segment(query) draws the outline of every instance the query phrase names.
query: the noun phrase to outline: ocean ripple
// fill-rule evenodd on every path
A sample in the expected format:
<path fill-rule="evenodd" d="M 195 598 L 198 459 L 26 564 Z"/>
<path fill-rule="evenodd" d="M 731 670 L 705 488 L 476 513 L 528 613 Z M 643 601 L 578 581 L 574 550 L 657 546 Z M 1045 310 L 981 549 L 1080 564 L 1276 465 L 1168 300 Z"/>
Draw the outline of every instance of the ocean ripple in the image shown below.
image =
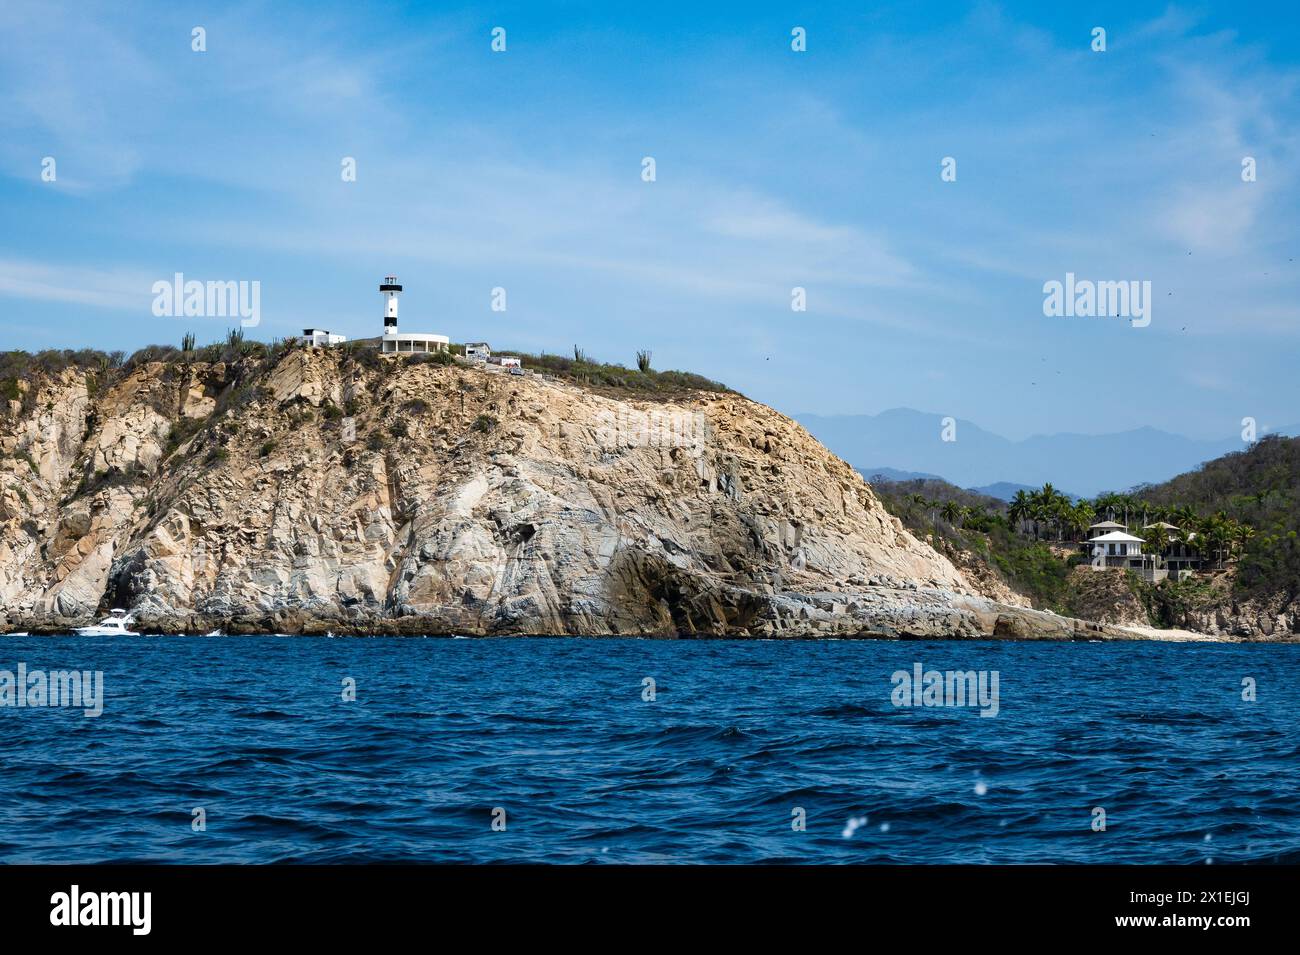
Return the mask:
<path fill-rule="evenodd" d="M 1294 731 L 1300 699 L 1300 648 L 1288 645 L 718 641 L 602 639 L 386 639 L 5 637 L 8 668 L 102 670 L 105 694 L 103 715 L 88 719 L 79 708 L 0 708 L 0 862 L 328 863 L 351 862 L 777 863 L 1300 863 L 1300 810 L 1291 792 L 1300 757 Z M 979 707 L 894 707 L 891 674 L 920 662 L 927 669 L 1000 671 L 998 715 L 982 718 Z M 1258 701 L 1241 700 L 1241 677 L 1256 679 Z M 655 699 L 642 699 L 645 677 L 655 679 Z"/>

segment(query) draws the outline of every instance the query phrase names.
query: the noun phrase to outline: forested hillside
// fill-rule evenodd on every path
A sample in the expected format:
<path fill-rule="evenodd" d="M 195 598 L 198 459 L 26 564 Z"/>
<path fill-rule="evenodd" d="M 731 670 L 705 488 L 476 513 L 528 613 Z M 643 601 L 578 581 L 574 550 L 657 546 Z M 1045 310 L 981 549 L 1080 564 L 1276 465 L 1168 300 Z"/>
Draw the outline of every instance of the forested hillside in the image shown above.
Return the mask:
<path fill-rule="evenodd" d="M 1159 504 L 1187 506 L 1202 514 L 1220 514 L 1252 529 L 1253 533 L 1244 538 L 1238 562 L 1236 588 L 1240 596 L 1261 596 L 1284 595 L 1288 604 L 1300 595 L 1300 438 L 1267 436 L 1246 450 L 1229 454 L 1164 483 L 1140 488 L 1143 498 Z"/>
<path fill-rule="evenodd" d="M 1095 499 L 1074 499 L 1046 485 L 1005 503 L 934 479 L 902 481 L 872 480 L 873 486 L 888 508 L 916 534 L 947 553 L 952 549 L 962 550 L 1037 607 L 1086 617 L 1100 582 L 1071 573 L 1085 558 L 1075 542 L 1085 540 L 1090 524 L 1112 519 L 1143 539 L 1147 554 L 1177 543 L 1203 557 L 1202 572 L 1190 578 L 1149 583 L 1130 573 L 1129 587 L 1154 626 L 1210 625 L 1222 632 L 1268 632 L 1300 599 L 1300 438 L 1268 436 L 1241 452 L 1230 453 L 1164 483 L 1098 495 Z"/>

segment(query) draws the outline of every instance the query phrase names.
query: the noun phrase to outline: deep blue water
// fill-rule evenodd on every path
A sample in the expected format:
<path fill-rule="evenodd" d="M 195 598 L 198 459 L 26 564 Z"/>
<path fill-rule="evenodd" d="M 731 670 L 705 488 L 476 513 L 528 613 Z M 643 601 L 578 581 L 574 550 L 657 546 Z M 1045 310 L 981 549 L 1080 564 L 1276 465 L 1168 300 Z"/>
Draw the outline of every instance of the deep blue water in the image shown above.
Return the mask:
<path fill-rule="evenodd" d="M 428 861 L 922 863 L 1300 861 L 1299 735 L 1300 647 L 1278 645 L 675 641 L 585 639 L 76 638 L 0 637 L 0 668 L 103 670 L 104 715 L 86 719 L 79 710 L 0 707 L 0 860 L 8 862 L 259 862 Z M 999 671 L 1000 713 L 983 719 L 976 708 L 896 708 L 889 675 L 920 661 L 926 668 Z M 1242 702 L 1242 677 L 1257 681 L 1257 702 Z M 1093 806 L 1107 811 L 1107 831 L 1092 831 Z M 357 702 L 341 701 L 344 678 L 356 680 Z M 806 811 L 807 831 L 791 830 L 793 808 Z M 491 830 L 494 806 L 505 809 L 506 831 Z M 645 676 L 657 681 L 657 700 L 641 699 Z M 206 832 L 191 830 L 195 807 L 206 810 Z M 867 820 L 844 837 L 849 818 Z"/>

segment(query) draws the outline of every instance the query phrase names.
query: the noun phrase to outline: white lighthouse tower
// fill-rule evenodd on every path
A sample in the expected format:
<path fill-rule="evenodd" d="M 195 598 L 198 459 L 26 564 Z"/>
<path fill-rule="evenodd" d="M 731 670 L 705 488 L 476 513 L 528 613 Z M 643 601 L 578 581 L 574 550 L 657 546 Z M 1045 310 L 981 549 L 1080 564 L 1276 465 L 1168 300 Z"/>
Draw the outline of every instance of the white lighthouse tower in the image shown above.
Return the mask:
<path fill-rule="evenodd" d="M 381 351 L 385 353 L 415 353 L 448 352 L 450 347 L 448 336 L 426 333 L 398 333 L 398 298 L 403 289 L 402 285 L 398 284 L 396 276 L 387 275 L 378 288 L 385 299 L 384 326 L 383 336 L 379 341 Z"/>
<path fill-rule="evenodd" d="M 390 275 L 385 277 L 379 288 L 385 299 L 384 326 L 384 333 L 387 336 L 398 334 L 398 298 L 403 289 L 402 285 L 398 284 L 396 276 Z"/>

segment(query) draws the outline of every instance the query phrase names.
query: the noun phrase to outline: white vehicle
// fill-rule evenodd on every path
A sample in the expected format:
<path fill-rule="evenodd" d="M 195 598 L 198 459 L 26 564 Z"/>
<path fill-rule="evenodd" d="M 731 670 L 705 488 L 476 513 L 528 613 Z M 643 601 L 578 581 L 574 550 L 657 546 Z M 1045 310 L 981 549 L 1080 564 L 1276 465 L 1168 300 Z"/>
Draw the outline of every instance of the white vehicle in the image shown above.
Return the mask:
<path fill-rule="evenodd" d="M 129 630 L 128 626 L 132 621 L 130 614 L 120 609 L 113 609 L 108 617 L 94 625 L 76 628 L 75 634 L 85 636 L 135 636 L 139 634 Z"/>

